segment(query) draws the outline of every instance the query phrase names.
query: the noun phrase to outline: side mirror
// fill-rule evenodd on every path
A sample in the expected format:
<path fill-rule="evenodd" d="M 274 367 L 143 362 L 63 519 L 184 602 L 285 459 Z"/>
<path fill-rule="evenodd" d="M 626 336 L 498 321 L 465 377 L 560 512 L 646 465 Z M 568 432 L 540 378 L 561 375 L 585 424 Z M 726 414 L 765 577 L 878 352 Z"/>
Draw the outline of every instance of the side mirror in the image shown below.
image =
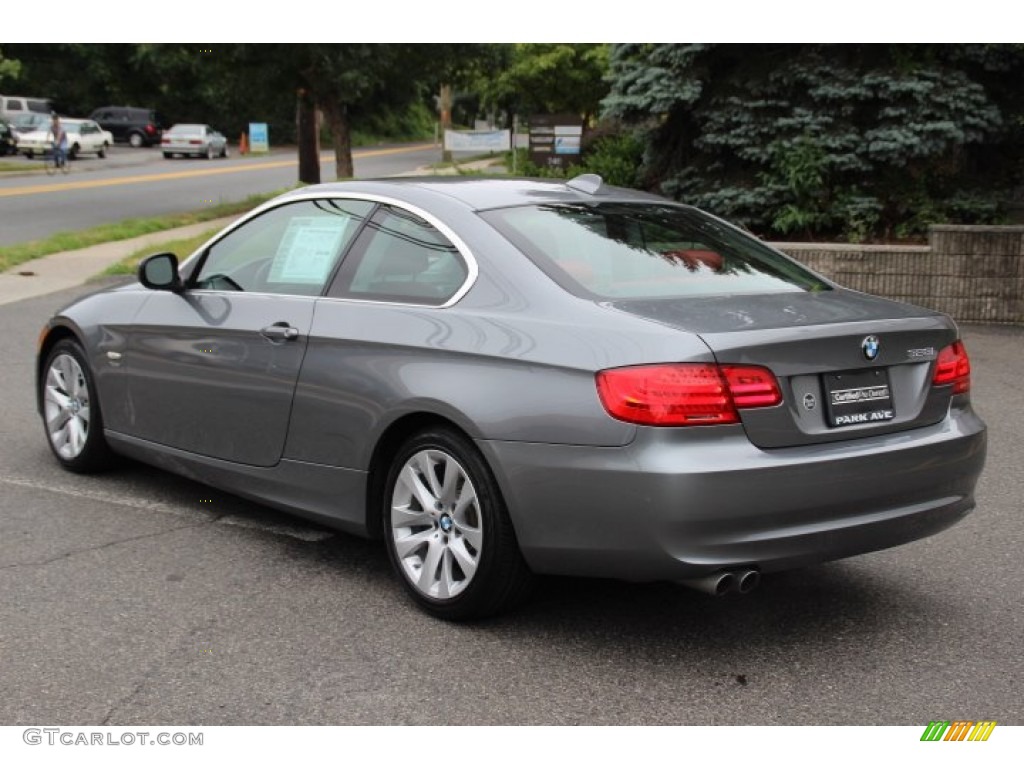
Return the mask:
<path fill-rule="evenodd" d="M 175 254 L 168 252 L 147 256 L 138 266 L 138 278 L 140 283 L 147 288 L 155 290 L 167 290 L 177 293 L 183 291 L 183 285 L 178 272 L 178 261 Z"/>

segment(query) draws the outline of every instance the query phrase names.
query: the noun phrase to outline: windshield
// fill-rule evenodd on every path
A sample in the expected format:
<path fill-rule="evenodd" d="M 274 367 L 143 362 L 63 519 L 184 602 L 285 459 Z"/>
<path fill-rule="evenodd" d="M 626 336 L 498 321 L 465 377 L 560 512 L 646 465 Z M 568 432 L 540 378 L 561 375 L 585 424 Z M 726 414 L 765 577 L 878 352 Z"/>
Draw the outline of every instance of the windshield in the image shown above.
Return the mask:
<path fill-rule="evenodd" d="M 734 227 L 692 208 L 654 203 L 609 203 L 589 205 L 553 204 L 497 209 L 480 214 L 557 282 L 574 293 L 608 299 L 674 297 L 720 294 L 767 293 L 828 290 L 829 286 L 806 269 Z"/>
<path fill-rule="evenodd" d="M 44 127 L 49 123 L 49 117 L 45 115 L 34 113 L 23 113 L 12 118 L 11 123 L 16 127 L 23 130 Z"/>

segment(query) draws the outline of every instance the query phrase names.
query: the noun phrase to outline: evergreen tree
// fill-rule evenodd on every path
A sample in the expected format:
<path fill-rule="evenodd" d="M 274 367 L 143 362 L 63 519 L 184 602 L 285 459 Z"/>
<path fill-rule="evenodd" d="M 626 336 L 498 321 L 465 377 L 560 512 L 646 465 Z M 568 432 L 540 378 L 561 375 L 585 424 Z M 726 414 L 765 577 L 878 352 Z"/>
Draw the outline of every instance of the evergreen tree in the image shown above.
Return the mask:
<path fill-rule="evenodd" d="M 1024 71 L 1024 45 L 710 45 L 626 44 L 613 46 L 610 60 L 612 91 L 603 103 L 605 115 L 648 128 L 645 183 L 673 196 L 768 233 L 825 236 L 841 233 L 854 240 L 919 235 L 934 221 L 982 222 L 995 220 L 1010 189 L 1020 180 L 1023 101 L 1018 83 Z"/>

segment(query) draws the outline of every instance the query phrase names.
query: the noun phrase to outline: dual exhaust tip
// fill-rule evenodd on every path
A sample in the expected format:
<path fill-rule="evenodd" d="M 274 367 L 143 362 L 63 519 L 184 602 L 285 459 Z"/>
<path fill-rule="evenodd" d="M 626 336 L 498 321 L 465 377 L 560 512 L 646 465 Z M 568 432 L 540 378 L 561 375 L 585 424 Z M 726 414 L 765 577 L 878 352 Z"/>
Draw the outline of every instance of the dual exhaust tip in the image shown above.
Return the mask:
<path fill-rule="evenodd" d="M 746 594 L 754 590 L 760 582 L 760 573 L 752 568 L 733 571 L 722 571 L 698 578 L 681 580 L 679 583 L 691 588 L 714 596 L 719 597 L 731 592 Z"/>

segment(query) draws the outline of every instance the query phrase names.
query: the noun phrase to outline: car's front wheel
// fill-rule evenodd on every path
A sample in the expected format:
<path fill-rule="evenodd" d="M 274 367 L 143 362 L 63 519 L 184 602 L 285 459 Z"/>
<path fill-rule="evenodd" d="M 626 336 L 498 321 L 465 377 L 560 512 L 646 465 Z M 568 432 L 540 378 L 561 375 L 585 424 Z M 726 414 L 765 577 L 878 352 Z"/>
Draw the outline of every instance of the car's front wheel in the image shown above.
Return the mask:
<path fill-rule="evenodd" d="M 63 339 L 54 345 L 45 360 L 40 383 L 44 426 L 50 447 L 61 464 L 68 470 L 83 473 L 95 472 L 107 468 L 113 461 L 113 455 L 106 442 L 103 432 L 103 422 L 93 377 L 84 352 L 78 342 L 71 339 Z"/>
<path fill-rule="evenodd" d="M 105 141 L 100 147 L 97 153 L 98 157 L 102 159 L 106 157 L 108 144 Z"/>
<path fill-rule="evenodd" d="M 438 427 L 413 436 L 396 453 L 387 476 L 383 498 L 383 523 L 390 559 L 410 595 L 427 612 L 439 618 L 454 620 L 476 618 L 508 610 L 526 596 L 534 579 L 521 554 L 501 493 L 485 460 L 469 439 L 450 429 Z"/>

